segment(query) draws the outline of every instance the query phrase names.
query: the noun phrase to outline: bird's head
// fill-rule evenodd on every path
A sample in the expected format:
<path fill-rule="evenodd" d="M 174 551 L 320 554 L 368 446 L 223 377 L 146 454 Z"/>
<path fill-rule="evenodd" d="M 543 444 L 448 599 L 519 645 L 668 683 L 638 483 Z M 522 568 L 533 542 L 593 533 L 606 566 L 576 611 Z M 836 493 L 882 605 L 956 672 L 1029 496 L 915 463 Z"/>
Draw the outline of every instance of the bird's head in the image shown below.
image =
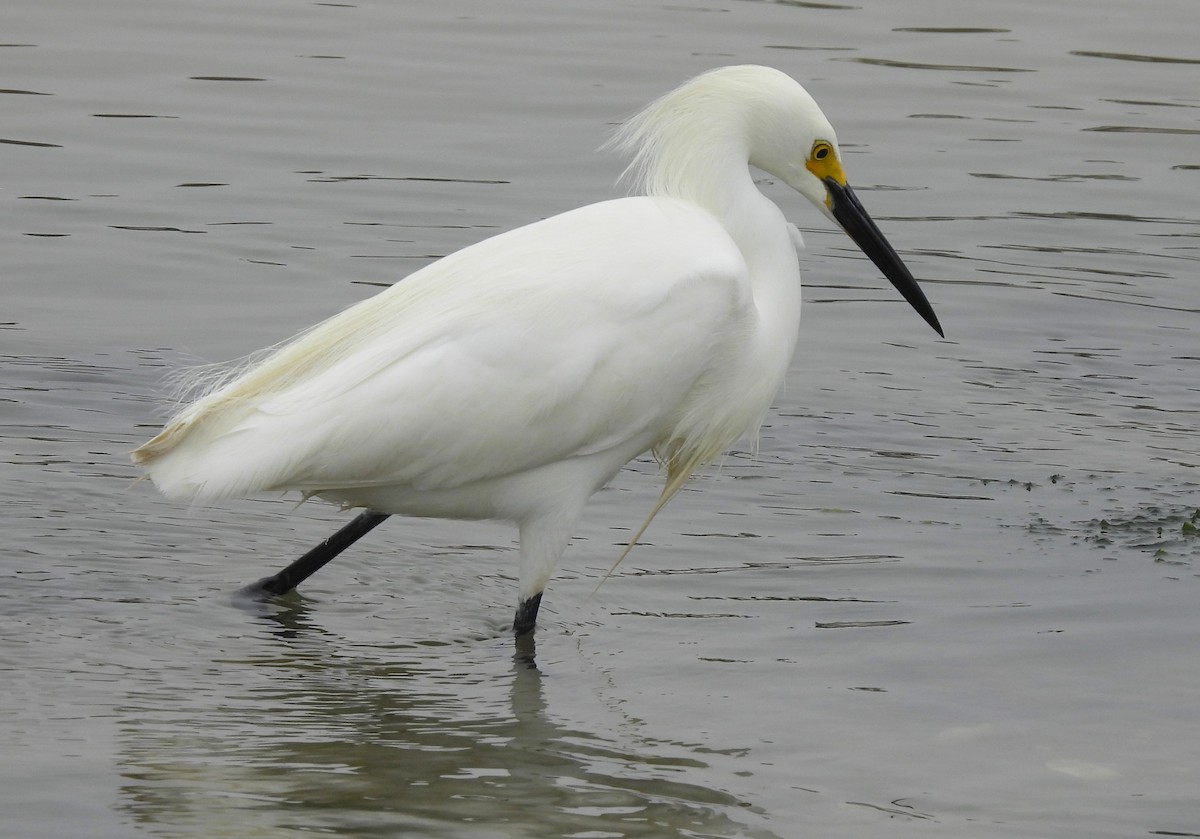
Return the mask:
<path fill-rule="evenodd" d="M 727 194 L 726 176 L 745 178 L 730 167 L 739 158 L 777 178 L 807 197 L 824 215 L 843 228 L 924 319 L 939 333 L 943 334 L 936 315 L 914 278 L 856 197 L 847 180 L 835 131 L 813 98 L 798 82 L 779 70 L 753 65 L 721 67 L 697 76 L 648 106 L 619 129 L 610 144 L 633 157 L 625 176 L 641 194 L 681 197 L 708 207 L 719 203 L 713 196 Z"/>
<path fill-rule="evenodd" d="M 765 68 L 754 68 L 767 70 L 760 78 L 762 92 L 748 114 L 749 164 L 779 178 L 807 198 L 827 217 L 842 228 L 931 327 L 942 336 L 943 331 L 931 306 L 910 272 L 861 203 L 847 180 L 835 131 L 817 104 L 804 88 L 785 74 Z"/>

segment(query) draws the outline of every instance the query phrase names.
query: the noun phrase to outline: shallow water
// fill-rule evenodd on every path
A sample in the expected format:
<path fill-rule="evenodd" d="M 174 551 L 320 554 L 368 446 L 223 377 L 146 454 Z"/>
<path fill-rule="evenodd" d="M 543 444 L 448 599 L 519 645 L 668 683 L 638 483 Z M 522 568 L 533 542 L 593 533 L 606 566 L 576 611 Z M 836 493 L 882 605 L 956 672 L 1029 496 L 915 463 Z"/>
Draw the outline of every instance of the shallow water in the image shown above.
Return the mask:
<path fill-rule="evenodd" d="M 995 4 L 854 2 L 297 4 L 265 2 L 62 2 L 9 9 L 2 41 L 0 419 L 6 542 L 0 591 L 0 804 L 5 836 L 574 836 L 1200 836 L 1195 698 L 1200 690 L 1199 294 L 1200 98 L 1192 6 L 1179 0 Z M 160 423 L 163 374 L 193 360 L 226 360 L 274 342 L 480 237 L 613 194 L 619 162 L 594 150 L 614 122 L 698 70 L 733 62 L 772 63 L 805 82 L 837 126 L 859 194 L 927 288 L 949 337 L 938 341 L 849 243 L 785 188 L 763 183 L 807 236 L 805 320 L 793 372 L 752 456 L 747 444 L 674 500 L 614 577 L 591 592 L 656 496 L 661 480 L 652 462 L 637 462 L 597 497 L 548 594 L 535 649 L 506 635 L 515 593 L 513 533 L 501 525 L 392 520 L 284 604 L 245 611 L 229 595 L 321 539 L 344 518 L 332 508 L 271 498 L 191 511 L 138 484 L 125 455 Z"/>

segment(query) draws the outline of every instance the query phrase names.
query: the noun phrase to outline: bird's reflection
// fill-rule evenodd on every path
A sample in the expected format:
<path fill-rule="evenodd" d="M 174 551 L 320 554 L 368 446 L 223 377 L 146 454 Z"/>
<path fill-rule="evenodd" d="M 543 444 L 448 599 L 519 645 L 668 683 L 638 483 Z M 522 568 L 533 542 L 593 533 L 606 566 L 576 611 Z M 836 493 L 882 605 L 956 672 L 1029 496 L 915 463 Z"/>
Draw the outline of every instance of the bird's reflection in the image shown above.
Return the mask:
<path fill-rule="evenodd" d="M 555 660 L 546 671 L 539 667 L 533 635 L 515 641 L 507 635 L 439 645 L 357 646 L 320 624 L 301 596 L 265 605 L 257 618 L 263 628 L 253 660 L 212 657 L 188 665 L 196 671 L 176 680 L 167 674 L 128 699 L 119 749 L 128 815 L 148 829 L 173 836 L 261 835 L 320 830 L 423 836 L 506 836 L 593 835 L 665 837 L 703 835 L 773 836 L 751 830 L 737 818 L 747 808 L 732 795 L 697 782 L 707 765 L 682 747 L 630 734 L 624 721 L 596 721 L 614 713 L 600 703 L 576 715 L 589 717 L 584 725 L 561 721 L 546 707 L 548 681 L 570 676 L 571 659 Z"/>

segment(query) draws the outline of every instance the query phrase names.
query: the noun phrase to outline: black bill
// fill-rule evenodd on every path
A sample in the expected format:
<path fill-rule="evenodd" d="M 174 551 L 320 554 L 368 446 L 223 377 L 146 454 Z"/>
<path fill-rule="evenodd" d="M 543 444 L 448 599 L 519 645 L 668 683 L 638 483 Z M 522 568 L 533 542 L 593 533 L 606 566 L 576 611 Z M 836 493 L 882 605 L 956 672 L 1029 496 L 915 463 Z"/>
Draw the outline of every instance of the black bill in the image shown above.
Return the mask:
<path fill-rule="evenodd" d="M 940 336 L 944 337 L 944 333 L 930 303 L 908 269 L 866 211 L 849 185 L 843 185 L 830 176 L 824 179 L 830 198 L 830 210 L 834 218 L 854 241 L 909 303 Z"/>

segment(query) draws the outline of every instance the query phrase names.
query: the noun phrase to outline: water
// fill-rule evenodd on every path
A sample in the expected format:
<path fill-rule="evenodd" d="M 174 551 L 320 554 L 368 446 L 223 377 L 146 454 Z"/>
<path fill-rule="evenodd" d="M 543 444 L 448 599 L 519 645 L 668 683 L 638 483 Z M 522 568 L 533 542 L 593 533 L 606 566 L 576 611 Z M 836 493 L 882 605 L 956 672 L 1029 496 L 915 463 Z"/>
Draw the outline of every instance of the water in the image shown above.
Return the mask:
<path fill-rule="evenodd" d="M 0 809 L 5 837 L 247 836 L 660 837 L 1200 835 L 1195 697 L 1200 690 L 1198 314 L 1200 95 L 1191 3 L 1170 0 L 969 5 L 938 0 L 836 4 L 755 2 L 298 4 L 57 2 L 9 9 L 0 48 L 3 280 L 0 419 L 6 547 L 0 596 Z M 331 508 L 270 498 L 189 511 L 138 484 L 125 455 L 161 422 L 161 376 L 183 362 L 233 358 L 280 339 L 444 254 L 490 234 L 612 194 L 618 162 L 594 150 L 612 123 L 696 71 L 737 61 L 774 64 L 806 82 L 840 131 L 852 183 L 924 284 L 948 332 L 939 342 L 844 238 L 783 187 L 763 184 L 805 232 L 806 312 L 795 367 L 752 457 L 745 446 L 675 499 L 615 576 L 590 594 L 661 486 L 654 464 L 639 461 L 596 499 L 549 592 L 534 650 L 507 637 L 515 591 L 513 533 L 499 525 L 393 520 L 307 585 L 303 597 L 254 613 L 231 607 L 229 594 L 325 537 L 343 518 Z"/>

